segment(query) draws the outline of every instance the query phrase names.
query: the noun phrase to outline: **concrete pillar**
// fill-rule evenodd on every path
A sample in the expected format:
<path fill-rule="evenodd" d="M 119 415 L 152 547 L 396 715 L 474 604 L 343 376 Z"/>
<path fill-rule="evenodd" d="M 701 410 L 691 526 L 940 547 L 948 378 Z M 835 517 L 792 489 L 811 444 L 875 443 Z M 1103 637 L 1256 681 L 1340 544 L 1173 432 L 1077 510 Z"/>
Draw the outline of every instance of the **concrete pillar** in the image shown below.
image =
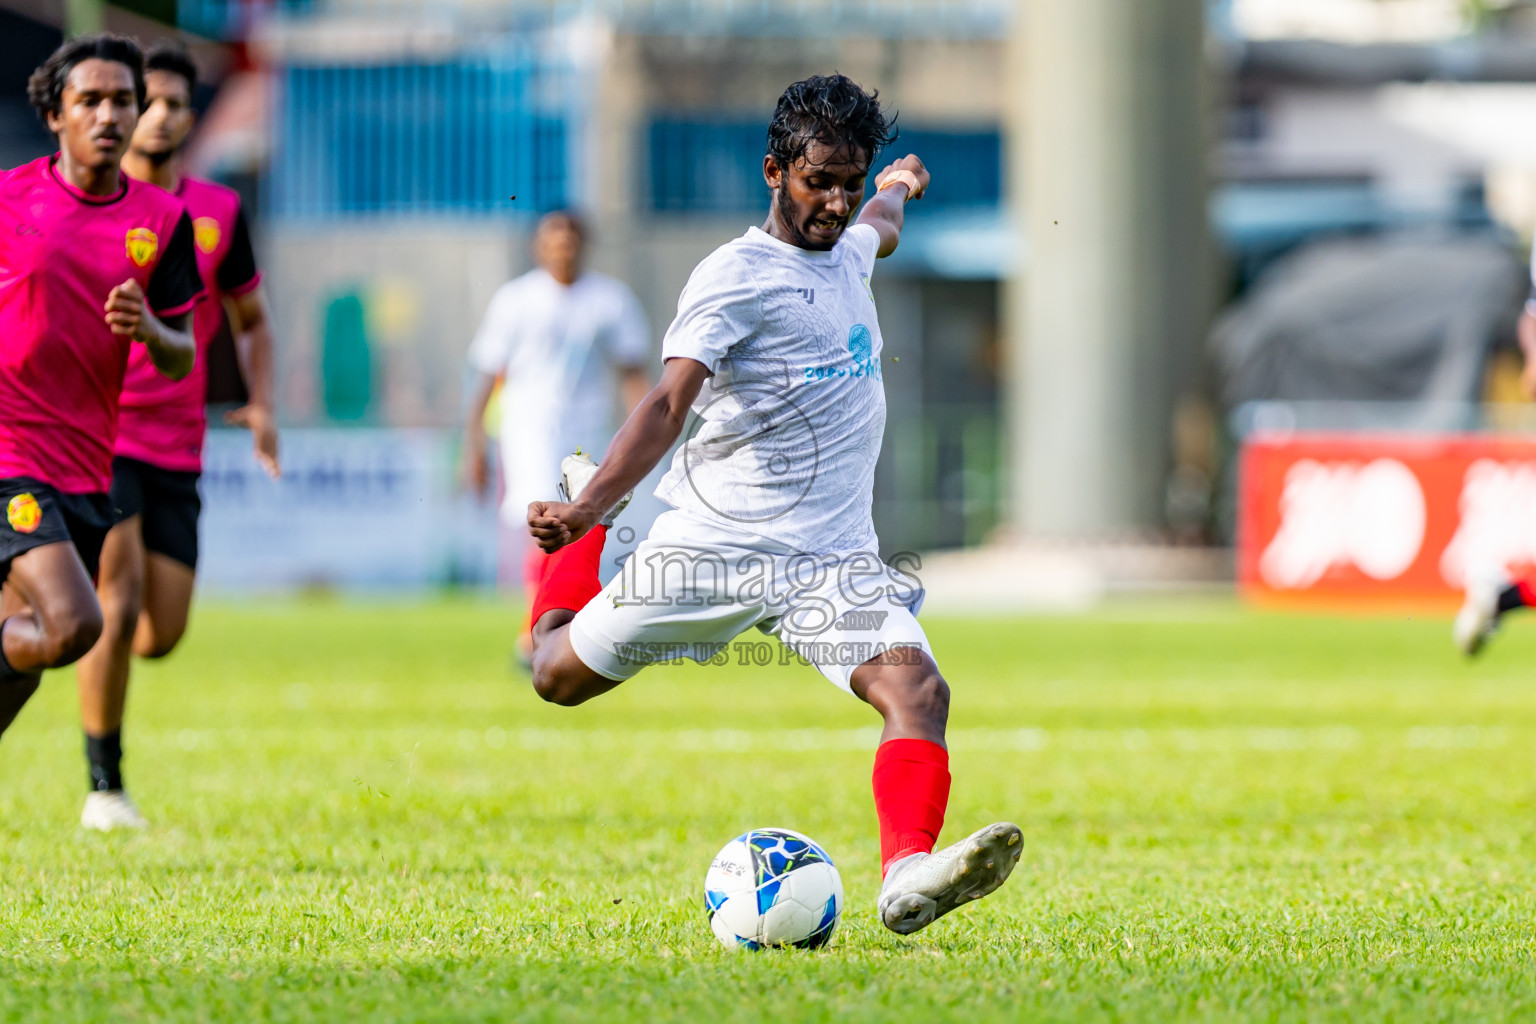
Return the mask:
<path fill-rule="evenodd" d="M 1211 292 L 1205 201 L 1203 0 L 1025 0 L 1013 43 L 1009 126 L 1012 212 L 1027 241 L 1023 271 L 1007 287 L 1012 526 L 1030 536 L 1094 537 L 1152 528 L 1160 522 L 1173 403 L 1195 380 Z"/>

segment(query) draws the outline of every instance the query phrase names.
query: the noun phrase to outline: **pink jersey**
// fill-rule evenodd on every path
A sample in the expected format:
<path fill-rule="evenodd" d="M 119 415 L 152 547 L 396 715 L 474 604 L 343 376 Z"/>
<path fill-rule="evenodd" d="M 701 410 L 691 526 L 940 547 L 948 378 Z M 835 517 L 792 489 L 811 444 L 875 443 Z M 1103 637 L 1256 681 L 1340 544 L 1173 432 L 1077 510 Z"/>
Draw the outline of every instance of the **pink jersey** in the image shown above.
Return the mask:
<path fill-rule="evenodd" d="M 160 189 L 124 178 L 123 190 L 113 197 L 92 197 L 61 179 L 50 156 L 0 173 L 0 477 L 29 476 L 69 494 L 109 491 L 112 453 L 117 431 L 120 394 L 130 351 L 144 347 L 112 333 L 104 319 L 104 307 L 111 289 L 132 277 L 144 289 L 151 308 L 161 317 L 180 316 L 193 308 L 201 289 L 195 271 L 191 223 L 180 201 Z"/>
<path fill-rule="evenodd" d="M 206 424 L 207 354 L 223 323 L 223 297 L 245 295 L 260 283 L 238 194 L 225 186 L 184 176 L 174 195 L 184 203 L 193 222 L 198 271 L 206 293 L 193 312 L 198 359 L 191 374 L 177 382 L 158 374 L 145 351 L 136 348 L 131 354 L 121 398 L 122 411 L 115 453 L 173 471 L 199 471 Z"/>

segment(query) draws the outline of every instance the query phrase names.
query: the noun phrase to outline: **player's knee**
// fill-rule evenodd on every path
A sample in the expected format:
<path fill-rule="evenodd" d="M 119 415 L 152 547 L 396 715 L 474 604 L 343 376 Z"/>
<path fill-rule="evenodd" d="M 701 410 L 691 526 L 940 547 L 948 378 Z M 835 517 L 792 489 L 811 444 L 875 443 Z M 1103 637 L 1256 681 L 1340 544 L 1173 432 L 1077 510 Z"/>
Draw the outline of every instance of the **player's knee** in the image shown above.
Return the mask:
<path fill-rule="evenodd" d="M 947 720 L 950 698 L 950 692 L 947 683 L 935 667 L 925 666 L 916 671 L 904 666 L 880 666 L 876 677 L 867 688 L 867 697 L 887 718 L 894 714 L 905 720 L 916 719 L 942 726 Z"/>
<path fill-rule="evenodd" d="M 72 610 L 56 617 L 45 632 L 42 643 L 42 659 L 48 667 L 55 668 L 71 664 L 85 655 L 96 643 L 103 633 L 104 623 L 101 609 L 93 603 L 88 607 Z"/>
<path fill-rule="evenodd" d="M 586 698 L 579 687 L 575 686 L 560 673 L 541 666 L 536 663 L 532 675 L 532 683 L 537 694 L 547 702 L 566 707 L 573 707 L 582 703 Z"/>
<path fill-rule="evenodd" d="M 165 658 L 174 651 L 177 645 L 177 639 L 155 643 L 135 651 L 135 656 L 149 660 L 153 660 Z"/>
<path fill-rule="evenodd" d="M 147 631 L 140 631 L 134 642 L 134 655 L 146 659 L 161 659 L 173 652 L 178 645 L 184 631 L 180 629 L 164 631 L 151 629 Z"/>
<path fill-rule="evenodd" d="M 109 597 L 102 601 L 103 635 L 110 641 L 123 647 L 128 647 L 133 644 L 138 618 L 138 607 L 131 602 Z"/>

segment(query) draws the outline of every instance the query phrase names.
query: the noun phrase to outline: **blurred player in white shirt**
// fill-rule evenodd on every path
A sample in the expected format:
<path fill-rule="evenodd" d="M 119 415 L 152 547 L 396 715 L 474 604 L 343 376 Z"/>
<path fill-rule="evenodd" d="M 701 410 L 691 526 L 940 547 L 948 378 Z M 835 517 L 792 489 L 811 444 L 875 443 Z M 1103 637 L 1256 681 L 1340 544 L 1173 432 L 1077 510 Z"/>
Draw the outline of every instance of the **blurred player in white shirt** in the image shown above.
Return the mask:
<path fill-rule="evenodd" d="M 483 423 L 489 402 L 501 384 L 500 453 L 506 492 L 500 512 L 509 536 L 525 537 L 528 504 L 548 496 L 549 481 L 558 478 L 561 458 L 575 450 L 602 452 L 612 436 L 618 396 L 627 415 L 647 393 L 650 337 L 643 310 L 633 293 L 619 280 L 582 268 L 587 229 L 580 218 L 570 211 L 556 211 L 541 218 L 533 240 L 537 268 L 503 285 L 493 296 L 467 357 L 478 375 L 469 404 L 463 444 L 463 472 L 468 483 L 482 495 L 489 487 Z M 533 544 L 525 544 L 522 576 L 530 603 L 544 555 Z M 526 627 L 518 647 L 526 655 Z"/>

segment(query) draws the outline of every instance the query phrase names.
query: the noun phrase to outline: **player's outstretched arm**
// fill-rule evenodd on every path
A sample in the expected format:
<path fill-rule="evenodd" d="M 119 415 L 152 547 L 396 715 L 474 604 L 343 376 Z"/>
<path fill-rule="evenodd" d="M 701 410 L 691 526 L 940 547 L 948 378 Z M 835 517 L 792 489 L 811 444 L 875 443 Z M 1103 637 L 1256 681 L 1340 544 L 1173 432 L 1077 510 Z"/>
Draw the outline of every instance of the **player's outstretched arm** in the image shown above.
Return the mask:
<path fill-rule="evenodd" d="M 461 451 L 460 475 L 462 483 L 481 498 L 488 493 L 491 479 L 486 460 L 487 440 L 484 423 L 487 409 L 501 379 L 498 375 L 484 372 L 477 375 L 470 397 L 464 424 Z"/>
<path fill-rule="evenodd" d="M 921 198 L 929 183 L 929 175 L 918 157 L 910 154 L 889 165 L 875 177 L 876 195 L 865 203 L 856 223 L 871 225 L 880 235 L 880 245 L 876 255 L 883 258 L 896 250 L 904 220 L 904 206 L 907 201 Z"/>
<path fill-rule="evenodd" d="M 235 339 L 237 359 L 249 393 L 248 404 L 225 414 L 225 423 L 251 430 L 255 457 L 271 478 L 281 477 L 278 435 L 273 407 L 273 342 L 270 325 L 270 317 L 263 289 L 259 286 L 225 301 L 225 307 Z"/>
<path fill-rule="evenodd" d="M 632 412 L 610 443 L 598 470 L 574 503 L 538 502 L 530 504 L 528 518 L 530 532 L 540 548 L 549 553 L 581 537 L 626 494 L 633 490 L 668 452 L 681 433 L 691 407 L 710 372 L 704 364 L 690 358 L 673 358 L 666 362 L 661 379 Z"/>
<path fill-rule="evenodd" d="M 128 336 L 134 341 L 144 344 L 156 369 L 173 380 L 179 380 L 191 373 L 195 358 L 195 343 L 190 328 L 191 314 L 187 313 L 161 321 L 150 309 L 143 289 L 137 281 L 131 278 L 111 290 L 105 306 L 105 319 L 113 334 Z"/>

